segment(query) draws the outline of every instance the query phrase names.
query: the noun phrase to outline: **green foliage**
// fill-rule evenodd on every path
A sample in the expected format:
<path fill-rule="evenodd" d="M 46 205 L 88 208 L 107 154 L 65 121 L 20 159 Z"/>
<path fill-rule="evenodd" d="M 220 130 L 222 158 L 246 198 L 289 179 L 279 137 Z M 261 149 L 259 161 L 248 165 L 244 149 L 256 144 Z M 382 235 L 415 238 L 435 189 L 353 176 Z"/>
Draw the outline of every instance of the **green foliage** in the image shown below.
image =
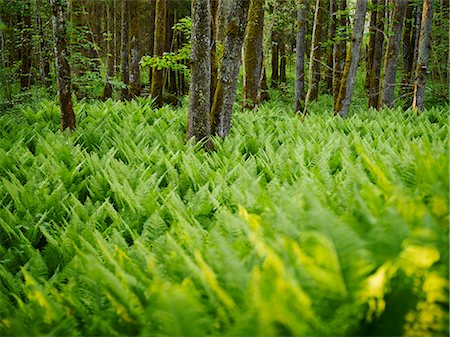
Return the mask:
<path fill-rule="evenodd" d="M 181 71 L 188 76 L 189 68 L 185 63 L 189 61 L 191 52 L 191 46 L 190 39 L 192 26 L 192 22 L 190 17 L 186 17 L 179 20 L 179 22 L 174 25 L 172 29 L 177 32 L 178 31 L 182 33 L 188 42 L 183 44 L 181 48 L 174 52 L 166 52 L 161 56 L 143 56 L 140 62 L 142 66 L 147 67 L 155 68 L 159 70 L 164 69 L 168 69 Z"/>
<path fill-rule="evenodd" d="M 79 336 L 91 335 L 190 336 L 207 335 L 328 336 L 383 335 L 434 336 L 448 335 L 448 223 L 449 217 L 448 136 L 446 110 L 433 108 L 418 116 L 398 110 L 376 112 L 358 111 L 347 120 L 332 117 L 328 111 L 317 109 L 303 121 L 283 110 L 283 105 L 273 101 L 261 106 L 257 113 L 236 114 L 231 135 L 226 140 L 214 140 L 216 151 L 208 154 L 198 144 L 184 142 L 186 107 L 154 109 L 150 100 L 139 99 L 131 102 L 77 103 L 78 128 L 72 134 L 59 132 L 59 111 L 55 102 L 43 101 L 14 114 L 0 115 L 0 335 L 5 336 L 56 335 Z"/>

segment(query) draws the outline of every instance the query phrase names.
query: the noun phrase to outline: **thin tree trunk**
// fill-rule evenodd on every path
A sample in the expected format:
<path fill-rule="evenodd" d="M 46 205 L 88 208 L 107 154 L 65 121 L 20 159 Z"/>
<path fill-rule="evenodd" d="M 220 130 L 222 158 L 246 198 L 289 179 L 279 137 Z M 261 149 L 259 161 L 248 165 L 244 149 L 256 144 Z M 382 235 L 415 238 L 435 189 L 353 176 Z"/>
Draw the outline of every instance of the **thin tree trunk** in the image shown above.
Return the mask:
<path fill-rule="evenodd" d="M 114 3 L 107 3 L 107 35 L 106 39 L 107 53 L 107 66 L 106 81 L 102 96 L 103 101 L 104 100 L 112 97 L 113 90 L 111 81 L 114 76 L 114 44 L 113 40 L 114 22 Z"/>
<path fill-rule="evenodd" d="M 150 0 L 150 4 L 149 21 L 148 19 L 150 31 L 149 48 L 149 56 L 153 56 L 154 54 L 155 24 L 156 1 L 156 0 Z M 149 73 L 149 85 L 151 88 L 152 82 L 152 78 L 153 68 L 150 68 Z"/>
<path fill-rule="evenodd" d="M 396 82 L 397 61 L 397 57 L 399 53 L 401 41 L 403 25 L 406 10 L 407 0 L 397 0 L 394 5 L 395 5 L 392 30 L 393 30 L 392 35 L 389 39 L 389 43 L 386 51 L 385 62 L 385 69 L 381 102 L 381 105 L 385 105 L 389 108 L 393 108 L 394 98 L 394 93 Z"/>
<path fill-rule="evenodd" d="M 411 79 L 413 78 L 412 73 L 414 58 L 414 52 L 415 34 L 414 30 L 415 24 L 414 24 L 416 8 L 414 4 L 415 0 L 408 0 L 408 2 L 405 17 L 405 25 L 403 33 L 403 54 L 401 90 L 401 97 L 405 98 L 405 102 L 404 109 L 410 108 L 412 100 L 408 98 L 408 97 L 412 91 L 411 89 L 413 86 Z"/>
<path fill-rule="evenodd" d="M 412 103 L 413 110 L 417 112 L 418 110 L 422 111 L 424 109 L 424 105 L 426 81 L 426 77 L 428 69 L 430 36 L 432 19 L 432 12 L 433 0 L 424 0 L 422 12 L 422 22 L 420 32 L 417 63 L 415 73 L 414 92 L 413 105 Z"/>
<path fill-rule="evenodd" d="M 272 31 L 272 38 L 271 59 L 271 67 L 272 71 L 271 78 L 271 84 L 272 88 L 274 88 L 278 87 L 279 79 L 279 38 L 278 33 Z"/>
<path fill-rule="evenodd" d="M 167 0 L 156 0 L 155 19 L 154 49 L 153 55 L 159 57 L 163 55 L 165 47 L 165 20 L 166 16 Z M 152 79 L 150 95 L 155 98 L 155 102 L 158 107 L 161 107 L 163 104 L 163 84 L 164 86 L 163 70 L 159 70 L 156 68 L 152 68 Z"/>
<path fill-rule="evenodd" d="M 335 45 L 333 59 L 333 92 L 334 102 L 337 99 L 339 92 L 340 85 L 345 65 L 346 52 L 347 48 L 346 43 L 347 40 L 346 35 L 346 31 L 348 23 L 348 19 L 343 13 L 347 8 L 347 0 L 341 0 L 338 4 L 338 8 L 341 13 L 338 19 L 338 23 L 337 36 L 338 40 Z"/>
<path fill-rule="evenodd" d="M 210 5 L 209 0 L 192 0 L 192 34 L 191 69 L 190 98 L 188 116 L 187 139 L 194 137 L 196 141 L 201 141 L 206 140 L 209 144 L 210 129 L 210 97 L 211 69 L 211 56 L 210 52 L 211 30 L 210 21 L 204 19 L 210 17 Z"/>
<path fill-rule="evenodd" d="M 244 68 L 243 91 L 243 108 L 254 109 L 258 104 L 259 88 L 261 77 L 261 72 L 263 49 L 263 36 L 264 14 L 264 0 L 251 0 L 249 9 L 247 30 L 244 42 Z"/>
<path fill-rule="evenodd" d="M 122 20 L 121 39 L 122 37 L 121 46 L 121 79 L 123 86 L 121 89 L 121 100 L 127 100 L 130 98 L 129 81 L 129 8 L 130 8 L 128 0 L 122 0 Z"/>
<path fill-rule="evenodd" d="M 369 101 L 368 106 L 379 110 L 380 86 L 380 78 L 382 61 L 383 55 L 384 33 L 384 23 L 386 8 L 385 0 L 381 0 L 378 5 L 377 16 L 376 30 L 375 37 L 375 41 L 371 73 L 369 87 Z"/>
<path fill-rule="evenodd" d="M 240 65 L 241 52 L 247 23 L 247 19 L 249 4 L 249 0 L 234 0 L 229 12 L 227 23 L 226 35 L 224 42 L 224 54 L 220 71 L 220 75 L 217 86 L 211 111 L 212 121 L 212 127 L 213 133 L 218 135 L 223 138 L 229 133 L 231 122 L 232 110 L 235 97 Z"/>
<path fill-rule="evenodd" d="M 32 52 L 32 22 L 31 17 L 30 4 L 27 0 L 23 5 L 23 9 L 21 17 L 22 18 L 21 27 L 21 56 L 20 79 L 20 83 L 19 81 L 21 91 L 25 90 L 30 89 L 31 85 L 31 74 L 32 58 L 31 60 Z"/>
<path fill-rule="evenodd" d="M 47 40 L 45 36 L 42 24 L 41 11 L 41 0 L 36 0 L 36 22 L 38 30 L 39 38 L 39 54 L 40 70 L 40 74 L 41 80 L 44 84 L 46 88 L 50 87 L 51 81 L 49 77 L 50 73 L 50 65 L 47 53 L 48 45 Z"/>
<path fill-rule="evenodd" d="M 369 91 L 371 77 L 372 71 L 373 61 L 375 49 L 375 44 L 377 28 L 377 16 L 379 12 L 378 10 L 379 2 L 378 0 L 372 0 L 371 3 L 373 7 L 372 9 L 370 21 L 369 26 L 369 43 L 367 47 L 366 60 L 366 72 L 365 83 L 364 85 L 366 90 Z"/>
<path fill-rule="evenodd" d="M 303 113 L 305 115 L 307 112 L 308 105 L 310 101 L 317 99 L 318 93 L 318 89 L 320 78 L 320 57 L 321 21 L 323 18 L 323 13 L 322 8 L 323 0 L 316 0 L 315 9 L 313 30 L 312 32 L 311 47 L 309 61 L 309 68 L 308 72 L 309 76 L 308 86 L 308 90 L 306 95 Z"/>
<path fill-rule="evenodd" d="M 138 19 L 140 12 L 139 0 L 130 0 L 130 10 L 132 19 L 130 24 L 131 42 L 130 47 L 131 51 L 130 74 L 130 93 L 131 97 L 139 96 L 141 88 L 140 79 L 140 74 L 139 63 L 140 59 L 139 50 L 139 21 Z"/>
<path fill-rule="evenodd" d="M 217 25 L 218 15 L 219 0 L 210 0 L 211 29 L 211 54 L 210 58 L 211 62 L 211 79 L 210 102 L 210 106 L 212 106 L 215 92 L 217 86 L 218 72 L 219 62 L 217 52 L 217 42 L 216 42 L 218 23 Z"/>
<path fill-rule="evenodd" d="M 55 50 L 56 70 L 58 86 L 58 92 L 60 108 L 61 128 L 63 131 L 67 128 L 74 130 L 76 126 L 75 116 L 72 105 L 71 90 L 71 79 L 69 61 L 69 55 L 67 47 L 68 46 L 66 32 L 66 20 L 64 10 L 66 7 L 64 0 L 50 0 L 52 14 L 53 30 L 55 42 Z"/>
<path fill-rule="evenodd" d="M 267 80 L 266 72 L 264 64 L 264 55 L 262 55 L 261 62 L 261 76 L 259 86 L 259 95 L 258 102 L 261 102 L 269 100 L 270 96 L 269 96 Z"/>
<path fill-rule="evenodd" d="M 337 15 L 336 13 L 338 8 L 337 5 L 337 0 L 330 0 L 329 4 L 330 22 L 329 28 L 328 39 L 331 43 L 327 50 L 327 67 L 325 73 L 326 87 L 326 91 L 329 95 L 333 93 L 333 80 L 334 64 L 333 60 L 334 50 L 336 46 L 335 43 L 337 19 Z"/>
<path fill-rule="evenodd" d="M 279 76 L 280 83 L 286 83 L 286 43 L 284 38 L 282 36 L 279 40 L 279 47 L 280 67 L 280 78 Z"/>
<path fill-rule="evenodd" d="M 305 15 L 305 0 L 299 0 L 299 6 L 297 16 L 298 31 L 296 35 L 296 71 L 295 88 L 295 92 L 294 111 L 297 112 L 302 110 L 303 106 L 303 102 L 305 98 L 305 77 L 304 64 L 306 44 L 305 39 L 306 26 Z"/>
<path fill-rule="evenodd" d="M 364 30 L 364 26 L 367 7 L 367 0 L 357 0 L 356 5 L 351 44 L 350 48 L 347 52 L 346 61 L 343 76 L 335 106 L 335 114 L 345 118 L 348 116 L 348 111 L 351 101 L 356 79 L 356 73 L 360 58 Z"/>

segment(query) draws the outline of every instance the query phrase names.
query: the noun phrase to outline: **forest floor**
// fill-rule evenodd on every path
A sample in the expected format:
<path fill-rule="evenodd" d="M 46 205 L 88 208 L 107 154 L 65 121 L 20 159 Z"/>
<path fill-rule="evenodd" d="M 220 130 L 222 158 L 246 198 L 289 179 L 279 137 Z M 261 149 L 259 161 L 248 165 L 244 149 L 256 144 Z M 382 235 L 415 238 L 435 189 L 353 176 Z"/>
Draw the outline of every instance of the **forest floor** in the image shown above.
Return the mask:
<path fill-rule="evenodd" d="M 417 116 L 411 111 L 353 109 L 349 119 L 334 118 L 329 108 L 329 96 L 311 106 L 311 113 L 303 121 L 280 99 L 261 105 L 257 112 L 234 113 L 231 135 L 224 140 L 214 138 L 215 152 L 206 152 L 198 145 L 185 142 L 186 105 L 154 109 L 149 99 L 126 102 L 81 102 L 74 104 L 79 126 L 72 134 L 59 132 L 59 111 L 55 101 L 44 100 L 0 117 L 0 336 L 23 335 L 131 335 L 198 336 L 202 335 L 365 336 L 448 336 L 448 296 L 449 146 L 447 108 L 432 108 Z"/>

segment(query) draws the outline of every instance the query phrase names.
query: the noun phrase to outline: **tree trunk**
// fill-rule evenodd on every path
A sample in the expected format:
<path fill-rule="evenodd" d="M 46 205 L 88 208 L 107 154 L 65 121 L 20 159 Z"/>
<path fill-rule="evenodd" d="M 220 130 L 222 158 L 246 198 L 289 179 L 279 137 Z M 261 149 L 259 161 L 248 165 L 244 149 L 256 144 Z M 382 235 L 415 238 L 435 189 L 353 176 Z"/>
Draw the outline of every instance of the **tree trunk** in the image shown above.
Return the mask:
<path fill-rule="evenodd" d="M 347 8 L 347 0 L 341 0 L 338 4 L 338 8 L 341 13 L 338 19 L 338 23 L 337 36 L 338 40 L 335 45 L 333 57 L 333 92 L 334 102 L 337 99 L 339 92 L 340 85 L 345 65 L 346 52 L 347 48 L 346 44 L 347 38 L 346 30 L 348 23 L 347 17 L 343 13 Z"/>
<path fill-rule="evenodd" d="M 296 35 L 296 71 L 295 88 L 295 92 L 294 111 L 297 112 L 302 110 L 303 106 L 303 102 L 305 98 L 305 89 L 304 91 L 305 81 L 304 62 L 306 45 L 305 38 L 306 27 L 305 14 L 305 0 L 299 0 L 299 6 L 297 16 L 298 31 Z"/>
<path fill-rule="evenodd" d="M 30 5 L 29 1 L 26 1 L 23 6 L 23 11 L 21 14 L 21 44 L 21 56 L 20 79 L 20 90 L 23 91 L 31 88 L 31 74 L 32 58 L 31 60 L 32 52 L 32 23 L 31 16 Z"/>
<path fill-rule="evenodd" d="M 280 83 L 286 83 L 286 43 L 284 38 L 282 36 L 279 40 L 279 47 L 280 67 L 280 78 L 279 76 Z"/>
<path fill-rule="evenodd" d="M 266 72 L 264 64 L 264 55 L 262 55 L 261 62 L 261 76 L 259 86 L 259 95 L 258 102 L 261 102 L 269 100 L 270 96 L 269 96 L 267 80 Z"/>
<path fill-rule="evenodd" d="M 75 116 L 72 105 L 71 90 L 70 88 L 71 80 L 69 61 L 69 56 L 67 46 L 68 46 L 66 34 L 66 20 L 64 11 L 66 5 L 64 0 L 50 0 L 52 14 L 53 30 L 55 42 L 55 49 L 56 71 L 58 86 L 58 92 L 60 108 L 61 128 L 63 131 L 67 128 L 74 130 L 76 126 Z"/>
<path fill-rule="evenodd" d="M 426 77 L 428 69 L 429 51 L 430 36 L 432 19 L 432 12 L 433 0 L 424 0 L 422 12 L 422 22 L 420 32 L 417 63 L 415 73 L 414 92 L 413 105 L 412 103 L 413 110 L 417 112 L 419 109 L 421 112 L 424 108 Z"/>
<path fill-rule="evenodd" d="M 261 76 L 263 37 L 264 13 L 264 0 L 251 0 L 248 16 L 248 23 L 247 30 L 244 42 L 244 68 L 243 91 L 243 107 L 245 108 L 252 109 L 258 105 L 259 88 Z"/>
<path fill-rule="evenodd" d="M 335 106 L 335 114 L 345 118 L 347 118 L 350 104 L 356 79 L 356 75 L 358 64 L 360 59 L 362 42 L 363 38 L 365 18 L 367 7 L 367 0 L 357 0 L 356 5 L 351 43 L 351 47 L 347 51 L 346 61 L 343 76 Z"/>
<path fill-rule="evenodd" d="M 123 86 L 121 89 L 121 100 L 127 100 L 130 98 L 129 81 L 129 8 L 130 8 L 128 0 L 122 0 L 122 13 L 121 46 L 121 79 Z"/>
<path fill-rule="evenodd" d="M 336 29 L 337 21 L 337 15 L 336 13 L 338 9 L 337 4 L 337 0 L 330 0 L 329 5 L 330 22 L 328 36 L 328 41 L 332 43 L 327 50 L 327 61 L 326 66 L 327 66 L 325 74 L 326 87 L 326 91 L 329 95 L 333 93 L 333 79 L 334 65 L 333 58 L 335 46 Z"/>
<path fill-rule="evenodd" d="M 381 102 L 381 105 L 385 105 L 389 108 L 393 108 L 394 98 L 394 93 L 396 82 L 397 61 L 397 57 L 399 53 L 401 41 L 403 25 L 406 10 L 407 0 L 396 0 L 395 5 L 392 30 L 392 35 L 389 39 L 388 47 L 387 47 L 385 59 L 385 69 Z"/>
<path fill-rule="evenodd" d="M 140 59 L 138 42 L 139 40 L 139 21 L 138 19 L 140 12 L 139 0 L 130 0 L 130 10 L 132 19 L 130 27 L 131 43 L 130 47 L 131 51 L 130 76 L 130 93 L 131 97 L 139 96 L 141 88 L 140 79 L 140 74 L 139 63 Z"/>
<path fill-rule="evenodd" d="M 114 75 L 114 44 L 113 40 L 114 22 L 114 3 L 107 3 L 107 35 L 106 39 L 107 59 L 107 66 L 106 81 L 102 96 L 103 101 L 104 100 L 112 97 L 113 88 L 111 82 Z"/>
<path fill-rule="evenodd" d="M 49 88 L 51 84 L 50 73 L 50 65 L 47 52 L 48 48 L 48 43 L 44 33 L 44 30 L 42 25 L 41 10 L 41 0 L 36 0 L 36 24 L 38 29 L 39 39 L 39 53 L 40 71 L 40 75 L 41 81 L 46 86 L 44 87 Z"/>
<path fill-rule="evenodd" d="M 156 0 L 155 19 L 154 47 L 153 55 L 159 57 L 163 55 L 165 47 L 165 20 L 166 16 L 167 0 Z M 156 68 L 152 68 L 152 79 L 150 95 L 155 98 L 155 102 L 158 107 L 161 107 L 163 104 L 163 84 L 164 86 L 163 70 L 159 70 Z"/>
<path fill-rule="evenodd" d="M 218 61 L 217 48 L 217 43 L 216 41 L 218 25 L 217 26 L 218 14 L 219 0 L 211 0 L 210 3 L 211 27 L 211 54 L 210 58 L 211 62 L 211 79 L 210 102 L 210 106 L 212 106 L 214 95 L 217 86 L 219 59 Z"/>
<path fill-rule="evenodd" d="M 226 32 L 224 43 L 224 54 L 220 71 L 220 76 L 218 82 L 211 111 L 212 121 L 212 131 L 223 138 L 229 133 L 231 122 L 232 110 L 235 97 L 240 65 L 241 52 L 245 34 L 249 4 L 249 0 L 234 0 L 230 8 L 228 16 Z"/>
<path fill-rule="evenodd" d="M 149 49 L 149 56 L 153 56 L 154 54 L 155 23 L 156 2 L 156 0 L 150 0 L 150 4 L 149 23 L 150 30 Z M 152 78 L 153 68 L 150 68 L 149 73 L 149 86 L 151 87 L 152 82 Z"/>
<path fill-rule="evenodd" d="M 369 91 L 371 77 L 372 71 L 373 60 L 375 49 L 375 43 L 377 28 L 377 16 L 379 12 L 378 10 L 379 0 L 372 0 L 371 3 L 373 7 L 372 9 L 370 21 L 369 26 L 369 43 L 367 47 L 366 60 L 366 69 L 365 86 L 364 84 L 366 90 Z"/>
<path fill-rule="evenodd" d="M 187 139 L 194 137 L 196 141 L 201 141 L 205 140 L 209 143 L 210 129 L 210 94 L 211 72 L 211 57 L 210 52 L 211 30 L 210 21 L 204 19 L 210 17 L 210 5 L 209 0 L 192 0 L 192 32 L 191 69 L 190 96 L 188 116 Z"/>
<path fill-rule="evenodd" d="M 115 8 L 114 13 L 114 23 L 115 21 L 114 28 L 115 26 L 114 33 L 114 47 L 115 51 L 114 56 L 115 54 L 115 59 L 114 63 L 116 68 L 115 69 L 116 73 L 120 71 L 119 66 L 121 63 L 121 40 L 122 42 L 121 30 L 122 14 L 121 12 L 122 8 L 121 4 L 119 0 L 115 0 L 113 3 Z"/>
<path fill-rule="evenodd" d="M 414 60 L 415 38 L 415 22 L 414 24 L 416 8 L 415 3 L 414 5 L 415 0 L 408 0 L 405 17 L 405 25 L 403 33 L 403 59 L 402 68 L 401 95 L 405 100 L 404 109 L 410 108 L 412 100 L 408 97 L 412 91 L 413 84 L 411 80 L 413 76 L 412 75 L 413 64 Z"/>
<path fill-rule="evenodd" d="M 317 100 L 319 87 L 320 77 L 320 70 L 321 64 L 320 60 L 321 56 L 321 49 L 320 45 L 321 41 L 321 32 L 323 21 L 323 0 L 316 0 L 313 29 L 312 34 L 310 55 L 309 62 L 309 72 L 308 90 L 306 95 L 303 114 L 307 113 L 308 105 L 309 101 Z"/>
<path fill-rule="evenodd" d="M 271 59 L 271 67 L 272 71 L 271 78 L 271 84 L 272 88 L 274 88 L 278 87 L 279 79 L 279 38 L 278 33 L 272 31 L 272 38 Z"/>
<path fill-rule="evenodd" d="M 381 0 L 378 5 L 377 12 L 377 18 L 375 38 L 373 47 L 374 49 L 370 79 L 369 90 L 369 101 L 368 106 L 379 110 L 380 86 L 380 77 L 383 54 L 384 34 L 384 21 L 385 17 L 386 5 L 385 0 Z"/>

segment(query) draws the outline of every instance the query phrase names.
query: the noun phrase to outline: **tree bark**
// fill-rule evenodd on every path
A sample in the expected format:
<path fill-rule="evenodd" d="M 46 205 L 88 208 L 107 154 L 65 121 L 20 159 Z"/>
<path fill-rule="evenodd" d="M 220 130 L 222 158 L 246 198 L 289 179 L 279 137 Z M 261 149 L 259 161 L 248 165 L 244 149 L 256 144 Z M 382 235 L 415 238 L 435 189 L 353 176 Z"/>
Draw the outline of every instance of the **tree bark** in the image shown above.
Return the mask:
<path fill-rule="evenodd" d="M 50 0 L 52 14 L 53 30 L 55 42 L 55 50 L 56 70 L 58 86 L 58 92 L 60 108 L 61 128 L 63 130 L 67 129 L 74 130 L 76 126 L 75 114 L 73 110 L 70 84 L 71 86 L 71 79 L 69 61 L 68 47 L 66 32 L 66 22 L 64 10 L 66 6 L 64 0 Z"/>
<path fill-rule="evenodd" d="M 351 44 L 350 48 L 347 52 L 346 61 L 343 76 L 335 106 L 335 113 L 343 118 L 347 118 L 355 83 L 358 64 L 360 59 L 364 28 L 365 19 L 367 7 L 367 0 L 357 0 L 356 5 Z"/>
<path fill-rule="evenodd" d="M 321 53 L 320 47 L 321 39 L 321 31 L 323 22 L 323 0 L 316 0 L 315 9 L 314 20 L 311 43 L 311 47 L 309 61 L 309 68 L 308 75 L 309 73 L 308 89 L 305 100 L 304 109 L 303 114 L 306 114 L 309 102 L 317 99 L 320 79 L 320 73 L 321 61 L 320 63 Z"/>
<path fill-rule="evenodd" d="M 298 31 L 296 35 L 296 69 L 295 88 L 294 111 L 297 112 L 302 110 L 303 106 L 303 102 L 305 98 L 305 77 L 304 64 L 306 44 L 305 39 L 306 26 L 305 15 L 305 0 L 299 0 L 299 6 L 297 14 L 297 19 Z"/>
<path fill-rule="evenodd" d="M 424 0 L 422 11 L 422 22 L 420 31 L 417 64 L 415 72 L 414 95 L 412 107 L 414 111 L 423 110 L 424 108 L 426 77 L 428 69 L 430 36 L 432 19 L 432 12 L 433 0 Z"/>
<path fill-rule="evenodd" d="M 224 53 L 218 82 L 211 111 L 212 121 L 212 131 L 223 138 L 229 133 L 231 122 L 232 110 L 235 97 L 240 65 L 241 52 L 247 23 L 247 19 L 249 4 L 249 0 L 234 0 L 230 8 L 228 16 L 226 32 L 224 43 Z"/>
<path fill-rule="evenodd" d="M 50 65 L 47 52 L 48 48 L 48 43 L 44 31 L 42 24 L 41 11 L 41 0 L 36 0 L 36 24 L 38 29 L 39 39 L 39 51 L 40 73 L 40 77 L 46 88 L 49 88 L 51 84 L 50 73 Z"/>
<path fill-rule="evenodd" d="M 131 42 L 130 47 L 131 51 L 130 74 L 130 96 L 132 97 L 139 96 L 141 88 L 140 79 L 140 69 L 139 63 L 140 59 L 139 50 L 139 21 L 138 19 L 140 12 L 139 0 L 130 0 L 130 11 L 132 19 L 130 27 Z"/>
<path fill-rule="evenodd" d="M 408 0 L 405 17 L 405 25 L 403 33 L 403 45 L 402 43 L 403 51 L 402 76 L 401 85 L 401 97 L 405 98 L 405 109 L 411 106 L 411 101 L 407 102 L 408 101 L 407 97 L 411 91 L 412 85 L 411 81 L 412 75 L 414 52 L 414 34 L 414 25 L 415 15 L 416 8 L 414 4 L 414 0 Z"/>
<path fill-rule="evenodd" d="M 211 62 L 211 79 L 210 102 L 211 107 L 213 103 L 214 95 L 217 85 L 218 73 L 219 62 L 217 52 L 217 40 L 218 18 L 219 0 L 210 0 L 211 29 L 211 50 L 210 54 L 211 54 L 210 58 Z"/>
<path fill-rule="evenodd" d="M 337 0 L 329 0 L 329 8 L 330 20 L 328 36 L 328 41 L 332 43 L 327 49 L 327 64 L 326 62 L 327 67 L 325 72 L 326 90 L 328 94 L 333 94 L 333 79 L 334 65 L 333 58 L 335 46 L 336 28 L 338 20 L 337 19 Z"/>
<path fill-rule="evenodd" d="M 211 56 L 210 52 L 211 30 L 210 21 L 204 18 L 210 18 L 210 5 L 209 0 L 192 0 L 192 31 L 191 70 L 190 93 L 190 98 L 188 116 L 187 139 L 194 137 L 196 141 L 208 141 L 210 134 L 210 94 L 211 72 Z"/>
<path fill-rule="evenodd" d="M 392 36 L 390 37 L 385 57 L 385 69 L 381 102 L 381 105 L 385 105 L 389 108 L 393 108 L 394 98 L 394 93 L 396 82 L 397 61 L 397 57 L 399 53 L 401 41 L 403 25 L 407 4 L 407 0 L 397 0 L 394 5 L 395 6 L 393 19 Z"/>
<path fill-rule="evenodd" d="M 252 109 L 258 105 L 259 92 L 259 88 L 261 77 L 261 72 L 263 49 L 262 51 L 263 43 L 264 7 L 264 0 L 251 0 L 249 9 L 247 30 L 244 42 L 244 68 L 243 91 L 243 107 L 245 108 Z"/>
<path fill-rule="evenodd" d="M 106 81 L 102 96 L 103 101 L 104 100 L 112 97 L 113 88 L 111 82 L 114 75 L 114 44 L 113 40 L 114 24 L 114 3 L 107 3 L 107 32 L 106 41 L 107 57 L 106 55 L 107 61 L 107 66 Z"/>
<path fill-rule="evenodd" d="M 379 110 L 380 86 L 380 77 L 383 54 L 384 34 L 384 23 L 386 8 L 386 0 L 382 0 L 378 2 L 377 14 L 376 29 L 373 50 L 374 48 L 373 57 L 370 77 L 369 88 L 369 101 L 368 106 Z"/>
<path fill-rule="evenodd" d="M 155 19 L 154 47 L 153 55 L 159 57 L 163 55 L 165 47 L 165 20 L 166 16 L 167 0 L 156 0 Z M 163 84 L 164 86 L 163 70 L 159 70 L 156 68 L 152 68 L 152 79 L 150 95 L 155 98 L 155 102 L 158 107 L 161 107 L 163 104 Z"/>
<path fill-rule="evenodd" d="M 369 43 L 367 47 L 366 60 L 366 67 L 365 88 L 368 92 L 369 90 L 372 71 L 373 60 L 375 49 L 375 43 L 377 28 L 377 20 L 379 0 L 372 0 L 371 3 L 373 7 L 371 12 L 371 16 L 369 26 Z"/>
<path fill-rule="evenodd" d="M 338 41 L 336 42 L 333 54 L 333 92 L 334 102 L 337 99 L 339 92 L 340 85 L 345 65 L 346 52 L 347 48 L 346 43 L 347 39 L 346 28 L 347 30 L 348 21 L 347 17 L 343 13 L 347 8 L 347 0 L 341 0 L 338 4 L 338 8 L 341 12 L 338 18 L 338 22 L 337 37 Z"/>
<path fill-rule="evenodd" d="M 150 31 L 149 46 L 149 56 L 153 56 L 154 54 L 155 23 L 156 2 L 156 0 L 150 0 L 150 8 L 149 17 L 148 19 Z M 152 82 L 152 78 L 153 68 L 150 68 L 149 73 L 149 85 L 151 88 Z"/>
<path fill-rule="evenodd" d="M 122 13 L 121 46 L 121 79 L 123 86 L 121 89 L 121 99 L 126 100 L 130 99 L 130 94 L 129 83 L 130 85 L 129 76 L 129 10 L 130 8 L 128 0 L 122 0 Z"/>
<path fill-rule="evenodd" d="M 280 83 L 286 83 L 286 43 L 284 38 L 282 37 L 280 37 L 279 42 L 279 50 L 280 66 L 279 71 L 280 69 L 280 75 L 279 79 Z"/>
<path fill-rule="evenodd" d="M 271 78 L 271 87 L 274 88 L 278 87 L 279 79 L 279 38 L 278 33 L 272 31 L 272 38 L 271 59 L 271 67 L 272 71 Z"/>
<path fill-rule="evenodd" d="M 23 7 L 23 11 L 21 14 L 21 56 L 20 79 L 20 90 L 22 91 L 30 89 L 31 85 L 31 74 L 32 58 L 31 60 L 32 52 L 32 23 L 31 16 L 30 5 L 29 1 L 25 1 Z"/>

